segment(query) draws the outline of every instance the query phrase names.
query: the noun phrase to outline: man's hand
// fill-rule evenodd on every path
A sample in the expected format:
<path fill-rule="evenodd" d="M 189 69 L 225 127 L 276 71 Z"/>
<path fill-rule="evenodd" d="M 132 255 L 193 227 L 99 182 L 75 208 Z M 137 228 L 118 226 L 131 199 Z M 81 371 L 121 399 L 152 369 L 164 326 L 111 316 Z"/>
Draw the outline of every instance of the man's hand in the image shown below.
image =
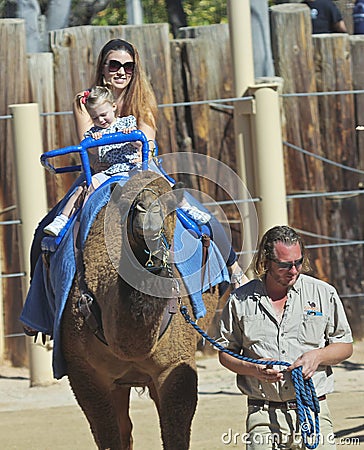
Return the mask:
<path fill-rule="evenodd" d="M 302 375 L 305 380 L 311 378 L 317 369 L 321 362 L 320 353 L 320 349 L 314 349 L 316 350 L 311 350 L 303 354 L 295 360 L 296 361 L 286 370 L 290 372 L 294 369 L 298 367 L 302 366 Z"/>
<path fill-rule="evenodd" d="M 258 364 L 256 367 L 257 373 L 255 377 L 264 382 L 270 383 L 274 383 L 283 380 L 284 376 L 282 372 L 272 368 L 272 366 L 265 366 Z"/>
<path fill-rule="evenodd" d="M 323 348 L 311 350 L 301 355 L 287 370 L 290 371 L 297 367 L 302 366 L 302 372 L 304 380 L 311 378 L 317 369 L 319 365 L 329 366 L 338 364 L 351 356 L 353 351 L 352 343 L 332 343 Z"/>

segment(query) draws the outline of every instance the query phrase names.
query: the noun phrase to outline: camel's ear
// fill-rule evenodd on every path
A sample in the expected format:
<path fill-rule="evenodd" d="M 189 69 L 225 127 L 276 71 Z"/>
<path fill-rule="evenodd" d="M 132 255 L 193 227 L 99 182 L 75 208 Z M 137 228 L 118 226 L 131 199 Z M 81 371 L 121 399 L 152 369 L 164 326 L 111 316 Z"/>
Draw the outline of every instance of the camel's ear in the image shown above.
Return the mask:
<path fill-rule="evenodd" d="M 112 191 L 112 200 L 116 203 L 119 201 L 121 196 L 123 192 L 122 187 L 119 183 L 116 183 L 111 186 Z"/>
<path fill-rule="evenodd" d="M 122 223 L 123 223 L 126 221 L 130 211 L 131 206 L 131 202 L 130 200 L 125 198 L 126 197 L 122 197 L 119 199 L 118 206 L 119 210 Z"/>
<path fill-rule="evenodd" d="M 178 204 L 182 202 L 184 194 L 184 183 L 182 182 L 176 182 L 172 189 L 176 192 L 175 193 L 176 199 Z"/>
<path fill-rule="evenodd" d="M 117 183 L 114 187 L 111 198 L 112 203 L 118 208 L 122 223 L 126 221 L 131 205 L 131 201 L 125 197 L 122 188 L 123 187 L 118 184 Z"/>

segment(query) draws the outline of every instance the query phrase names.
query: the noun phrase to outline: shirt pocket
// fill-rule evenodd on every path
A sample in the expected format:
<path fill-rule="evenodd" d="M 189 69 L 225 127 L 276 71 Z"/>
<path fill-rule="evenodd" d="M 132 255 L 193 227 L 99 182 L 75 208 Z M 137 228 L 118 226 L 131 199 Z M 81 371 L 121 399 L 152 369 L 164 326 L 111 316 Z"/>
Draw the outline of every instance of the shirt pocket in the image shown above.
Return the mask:
<path fill-rule="evenodd" d="M 304 314 L 300 325 L 298 329 L 298 339 L 299 343 L 315 347 L 323 347 L 325 342 L 325 332 L 328 320 L 328 317 L 324 315 L 319 316 L 317 315 L 310 315 Z"/>
<path fill-rule="evenodd" d="M 241 318 L 242 327 L 243 333 L 243 346 L 250 349 L 259 354 L 261 354 L 261 350 L 269 347 L 269 342 L 276 342 L 277 337 L 277 328 L 269 322 L 270 322 L 264 314 L 260 314 L 256 315 L 246 315 Z"/>

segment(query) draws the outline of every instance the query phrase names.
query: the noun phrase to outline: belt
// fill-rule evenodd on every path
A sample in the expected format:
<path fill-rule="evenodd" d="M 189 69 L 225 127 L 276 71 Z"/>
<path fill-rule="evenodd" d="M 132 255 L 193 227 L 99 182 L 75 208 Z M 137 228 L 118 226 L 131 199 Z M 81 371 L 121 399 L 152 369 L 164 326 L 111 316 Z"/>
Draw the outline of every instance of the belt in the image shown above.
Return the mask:
<path fill-rule="evenodd" d="M 280 402 L 268 401 L 261 399 L 254 399 L 248 398 L 248 406 L 254 406 L 263 407 L 267 404 L 268 408 L 279 409 L 297 409 L 297 404 L 296 400 L 291 400 L 284 402 Z M 326 395 L 323 395 L 317 398 L 320 402 L 326 399 Z"/>

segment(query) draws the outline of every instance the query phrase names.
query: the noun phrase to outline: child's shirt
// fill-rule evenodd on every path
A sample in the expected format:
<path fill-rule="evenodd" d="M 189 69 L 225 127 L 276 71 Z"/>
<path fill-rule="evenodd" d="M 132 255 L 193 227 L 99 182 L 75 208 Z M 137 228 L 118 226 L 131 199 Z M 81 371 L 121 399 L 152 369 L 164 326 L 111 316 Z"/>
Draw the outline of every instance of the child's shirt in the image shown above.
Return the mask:
<path fill-rule="evenodd" d="M 130 170 L 136 167 L 139 154 L 138 149 L 129 142 L 113 144 L 100 146 L 98 149 L 98 156 L 99 162 L 108 164 L 111 166 L 102 172 L 110 176 L 116 174 L 127 175 Z M 137 127 L 136 118 L 132 115 L 124 117 L 118 117 L 114 123 L 107 128 L 103 128 L 94 126 L 84 134 L 84 138 L 92 136 L 92 133 L 99 132 L 102 134 L 108 134 L 118 132 L 122 132 L 124 128 Z"/>

